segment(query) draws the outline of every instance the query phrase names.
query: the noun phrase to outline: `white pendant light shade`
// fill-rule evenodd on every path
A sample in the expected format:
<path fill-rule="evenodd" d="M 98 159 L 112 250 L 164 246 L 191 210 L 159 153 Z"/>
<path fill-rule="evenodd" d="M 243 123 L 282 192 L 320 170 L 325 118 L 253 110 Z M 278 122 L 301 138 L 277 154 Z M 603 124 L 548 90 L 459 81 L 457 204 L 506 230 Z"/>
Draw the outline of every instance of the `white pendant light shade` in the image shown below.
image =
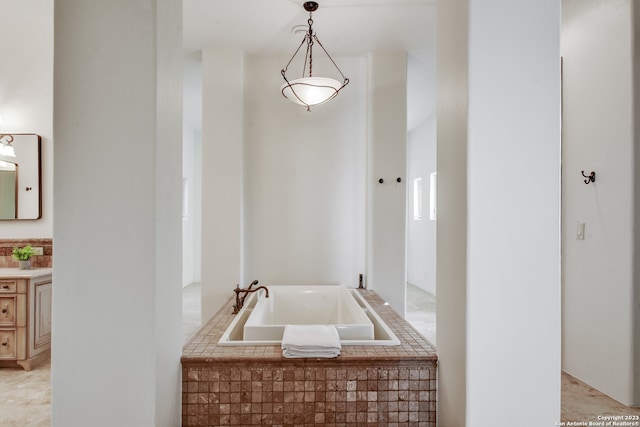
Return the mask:
<path fill-rule="evenodd" d="M 343 84 L 334 79 L 323 77 L 306 77 L 290 81 L 281 86 L 281 90 L 283 95 L 294 103 L 305 106 L 313 106 L 321 104 L 332 99 L 337 95 Z"/>
<path fill-rule="evenodd" d="M 313 21 L 311 17 L 312 12 L 316 11 L 318 7 L 318 2 L 308 1 L 303 4 L 304 9 L 309 12 L 308 27 L 308 31 L 286 66 L 281 70 L 281 74 L 285 82 L 281 87 L 281 91 L 284 97 L 297 104 L 304 106 L 310 111 L 310 107 L 321 104 L 330 100 L 337 96 L 341 89 L 349 83 L 349 79 L 345 77 L 342 72 L 320 42 L 312 27 Z M 329 77 L 318 77 L 313 75 L 313 48 L 314 44 L 320 47 L 326 58 L 340 75 L 342 79 L 342 82 Z M 306 45 L 306 52 L 302 60 L 303 64 L 301 68 L 303 77 L 295 79 L 289 79 L 286 74 L 289 67 L 296 56 L 304 45 Z"/>

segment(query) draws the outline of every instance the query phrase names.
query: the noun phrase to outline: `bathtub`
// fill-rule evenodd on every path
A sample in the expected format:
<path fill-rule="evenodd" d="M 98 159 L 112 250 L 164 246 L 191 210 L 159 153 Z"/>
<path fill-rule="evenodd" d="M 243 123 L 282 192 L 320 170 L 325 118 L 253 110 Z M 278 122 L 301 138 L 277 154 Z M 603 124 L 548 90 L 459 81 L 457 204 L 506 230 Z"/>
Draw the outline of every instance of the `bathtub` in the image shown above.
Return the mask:
<path fill-rule="evenodd" d="M 356 290 L 337 285 L 299 286 L 295 285 L 283 286 L 268 285 L 269 299 L 262 290 L 248 298 L 245 305 L 223 334 L 218 343 L 222 345 L 269 345 L 280 344 L 285 326 L 289 324 L 303 325 L 310 324 L 335 325 L 343 345 L 400 345 L 398 339 L 380 317 L 359 294 Z"/>

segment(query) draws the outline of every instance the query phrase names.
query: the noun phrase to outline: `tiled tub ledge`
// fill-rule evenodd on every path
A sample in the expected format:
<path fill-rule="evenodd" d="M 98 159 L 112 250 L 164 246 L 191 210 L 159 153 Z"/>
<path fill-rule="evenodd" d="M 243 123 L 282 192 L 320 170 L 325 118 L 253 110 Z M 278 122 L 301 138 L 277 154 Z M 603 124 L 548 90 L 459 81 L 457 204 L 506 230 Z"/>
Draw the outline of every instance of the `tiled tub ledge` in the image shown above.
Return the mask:
<path fill-rule="evenodd" d="M 334 359 L 284 359 L 279 345 L 262 346 L 218 346 L 218 341 L 235 316 L 231 314 L 231 300 L 184 345 L 182 357 L 182 423 L 183 427 L 229 426 L 299 426 L 314 425 L 337 426 L 411 426 L 436 427 L 436 387 L 437 355 L 431 344 L 394 311 L 373 291 L 360 290 L 361 294 L 392 329 L 401 342 L 399 346 L 343 346 L 340 356 Z"/>

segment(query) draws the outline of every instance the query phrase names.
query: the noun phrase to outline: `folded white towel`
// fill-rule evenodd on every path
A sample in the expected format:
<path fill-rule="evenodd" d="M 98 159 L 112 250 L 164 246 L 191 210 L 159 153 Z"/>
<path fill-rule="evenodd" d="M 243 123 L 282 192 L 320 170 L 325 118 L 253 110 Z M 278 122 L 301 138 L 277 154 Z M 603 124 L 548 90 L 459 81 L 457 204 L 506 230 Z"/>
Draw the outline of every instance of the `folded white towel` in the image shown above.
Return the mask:
<path fill-rule="evenodd" d="M 335 326 L 329 325 L 286 325 L 284 331 L 281 348 L 282 347 L 284 358 L 332 358 L 336 357 L 340 354 L 341 346 L 339 335 Z"/>

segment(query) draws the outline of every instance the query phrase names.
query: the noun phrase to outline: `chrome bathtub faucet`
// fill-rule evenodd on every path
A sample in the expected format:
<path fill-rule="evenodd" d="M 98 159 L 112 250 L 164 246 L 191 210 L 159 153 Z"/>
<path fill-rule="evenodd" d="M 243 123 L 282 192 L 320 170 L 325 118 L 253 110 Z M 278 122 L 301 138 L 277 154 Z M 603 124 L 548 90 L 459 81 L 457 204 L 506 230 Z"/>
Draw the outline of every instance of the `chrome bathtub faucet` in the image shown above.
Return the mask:
<path fill-rule="evenodd" d="M 265 293 L 265 297 L 268 298 L 269 296 L 269 291 L 265 286 L 261 286 L 254 288 L 252 287 L 258 284 L 258 280 L 254 280 L 246 289 L 240 288 L 239 283 L 234 290 L 236 294 L 236 303 L 233 307 L 233 314 L 237 314 L 243 306 L 247 295 L 250 293 L 252 293 L 264 288 Z M 244 294 L 241 298 L 240 295 L 242 293 Z"/>

